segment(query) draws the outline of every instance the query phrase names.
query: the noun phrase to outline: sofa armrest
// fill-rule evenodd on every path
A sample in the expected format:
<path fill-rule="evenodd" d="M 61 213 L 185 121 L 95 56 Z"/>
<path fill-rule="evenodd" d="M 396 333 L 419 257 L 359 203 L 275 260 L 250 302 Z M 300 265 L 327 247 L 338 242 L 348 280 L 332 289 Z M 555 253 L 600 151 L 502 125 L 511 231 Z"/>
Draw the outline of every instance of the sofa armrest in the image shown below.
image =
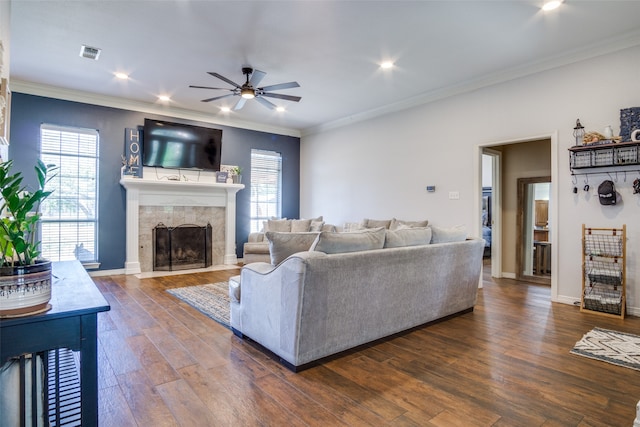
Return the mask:
<path fill-rule="evenodd" d="M 250 243 L 254 243 L 263 242 L 264 240 L 264 233 L 260 232 L 251 232 L 248 237 L 248 242 Z"/>
<path fill-rule="evenodd" d="M 298 331 L 300 327 L 300 313 L 301 309 L 307 258 L 328 256 L 320 252 L 301 252 L 291 256 L 275 267 L 267 263 L 259 262 L 246 265 L 242 268 L 240 282 L 241 294 L 240 303 L 231 303 L 231 327 L 259 343 L 266 348 L 277 354 L 290 363 L 295 364 L 298 350 Z"/>

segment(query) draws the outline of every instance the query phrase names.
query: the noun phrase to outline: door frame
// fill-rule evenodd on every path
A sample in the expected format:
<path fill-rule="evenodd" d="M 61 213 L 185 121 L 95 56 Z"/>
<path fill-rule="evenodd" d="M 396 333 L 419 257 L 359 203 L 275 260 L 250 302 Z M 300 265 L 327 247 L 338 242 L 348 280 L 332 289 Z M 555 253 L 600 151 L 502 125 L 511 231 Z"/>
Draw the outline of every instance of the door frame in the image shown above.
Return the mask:
<path fill-rule="evenodd" d="M 484 150 L 503 145 L 530 142 L 549 138 L 551 142 L 551 188 L 549 216 L 549 222 L 553 228 L 557 230 L 558 206 L 558 179 L 559 163 L 558 142 L 559 136 L 557 129 L 548 133 L 533 136 L 518 138 L 511 138 L 500 141 L 493 141 L 478 144 L 474 150 L 475 183 L 476 193 L 474 219 L 476 235 L 481 235 L 482 191 L 482 154 Z M 551 259 L 551 301 L 558 301 L 558 259 L 559 250 L 552 250 Z M 507 273 L 500 271 L 492 273 L 492 277 L 515 277 L 515 273 Z M 557 239 L 559 234 L 556 232 L 551 234 L 551 243 L 553 248 L 559 248 Z M 502 242 L 498 240 L 496 252 L 492 252 L 492 256 L 502 257 Z M 498 214 L 498 219 L 502 220 L 498 213 L 503 209 L 501 205 L 495 205 L 494 214 Z M 494 221 L 495 228 L 502 228 L 502 222 Z M 493 182 L 500 182 L 502 170 L 498 170 L 498 178 Z M 501 190 L 499 194 L 494 194 L 494 199 L 501 199 Z"/>
<path fill-rule="evenodd" d="M 516 279 L 536 283 L 550 285 L 551 279 L 547 277 L 541 277 L 533 275 L 525 275 L 523 272 L 524 267 L 523 262 L 523 257 L 525 250 L 525 244 L 527 240 L 523 238 L 524 234 L 524 213 L 527 208 L 527 201 L 531 197 L 526 197 L 527 193 L 526 188 L 529 184 L 542 183 L 551 183 L 551 176 L 540 176 L 542 177 L 518 178 L 518 188 L 516 222 Z M 553 228 L 549 231 L 551 239 L 553 236 Z M 552 254 L 555 251 L 551 250 Z M 553 250 L 553 243 L 551 246 Z"/>

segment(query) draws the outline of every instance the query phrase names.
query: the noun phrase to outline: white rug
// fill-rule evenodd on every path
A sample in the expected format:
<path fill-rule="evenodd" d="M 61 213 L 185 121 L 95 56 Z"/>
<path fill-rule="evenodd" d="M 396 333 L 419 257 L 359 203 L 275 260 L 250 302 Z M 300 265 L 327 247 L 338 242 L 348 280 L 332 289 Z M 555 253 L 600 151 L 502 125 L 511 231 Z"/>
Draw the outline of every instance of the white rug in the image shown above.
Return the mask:
<path fill-rule="evenodd" d="M 230 329 L 229 313 L 230 309 L 229 291 L 227 282 L 219 282 L 217 283 L 170 289 L 166 291 L 179 298 L 207 316 Z"/>
<path fill-rule="evenodd" d="M 594 359 L 604 361 L 616 365 L 637 370 L 640 370 L 640 336 L 596 327 L 583 336 L 576 344 L 570 353 Z"/>

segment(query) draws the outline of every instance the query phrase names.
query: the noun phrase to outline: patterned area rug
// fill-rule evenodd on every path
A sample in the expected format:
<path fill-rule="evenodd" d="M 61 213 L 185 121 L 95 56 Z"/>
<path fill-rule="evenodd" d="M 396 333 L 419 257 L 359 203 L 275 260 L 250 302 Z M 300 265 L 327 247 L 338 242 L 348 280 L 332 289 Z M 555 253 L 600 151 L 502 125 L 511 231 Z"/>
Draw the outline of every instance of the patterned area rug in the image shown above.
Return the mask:
<path fill-rule="evenodd" d="M 577 343 L 570 353 L 610 363 L 616 365 L 637 370 L 640 370 L 640 336 L 631 334 L 604 329 L 596 327 L 582 337 Z"/>
<path fill-rule="evenodd" d="M 230 309 L 229 291 L 227 282 L 219 282 L 217 283 L 169 289 L 168 292 L 195 308 L 207 316 L 230 329 L 229 313 Z"/>

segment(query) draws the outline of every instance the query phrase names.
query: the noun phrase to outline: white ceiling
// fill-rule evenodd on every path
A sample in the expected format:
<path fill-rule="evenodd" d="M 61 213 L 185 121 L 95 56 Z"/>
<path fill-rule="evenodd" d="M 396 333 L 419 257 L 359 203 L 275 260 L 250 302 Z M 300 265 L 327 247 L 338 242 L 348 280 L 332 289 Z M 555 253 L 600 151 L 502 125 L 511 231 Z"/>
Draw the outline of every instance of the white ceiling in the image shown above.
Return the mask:
<path fill-rule="evenodd" d="M 301 134 L 412 105 L 612 51 L 640 44 L 640 1 L 592 1 L 568 0 L 555 12 L 541 12 L 542 0 L 498 1 L 68 1 L 13 1 L 11 5 L 10 73 L 13 89 L 51 87 L 104 99 L 122 98 L 131 103 L 149 104 L 169 113 L 178 111 L 210 116 L 212 121 L 247 122 L 294 130 Z M 199 101 L 228 92 L 188 88 L 192 85 L 227 87 L 225 83 L 206 73 L 217 72 L 241 84 L 244 78 L 240 69 L 245 63 L 267 73 L 260 86 L 295 81 L 302 87 L 278 92 L 303 97 L 299 103 L 268 99 L 287 108 L 285 113 L 274 112 L 252 100 L 240 111 L 222 114 L 220 106 L 233 106 L 237 97 L 206 103 Z M 98 62 L 78 56 L 82 44 L 103 49 Z M 396 67 L 384 71 L 378 68 L 380 61 L 394 59 Z M 119 71 L 130 73 L 129 81 L 117 80 L 112 73 Z M 156 97 L 162 93 L 172 96 L 168 105 L 159 104 Z"/>

